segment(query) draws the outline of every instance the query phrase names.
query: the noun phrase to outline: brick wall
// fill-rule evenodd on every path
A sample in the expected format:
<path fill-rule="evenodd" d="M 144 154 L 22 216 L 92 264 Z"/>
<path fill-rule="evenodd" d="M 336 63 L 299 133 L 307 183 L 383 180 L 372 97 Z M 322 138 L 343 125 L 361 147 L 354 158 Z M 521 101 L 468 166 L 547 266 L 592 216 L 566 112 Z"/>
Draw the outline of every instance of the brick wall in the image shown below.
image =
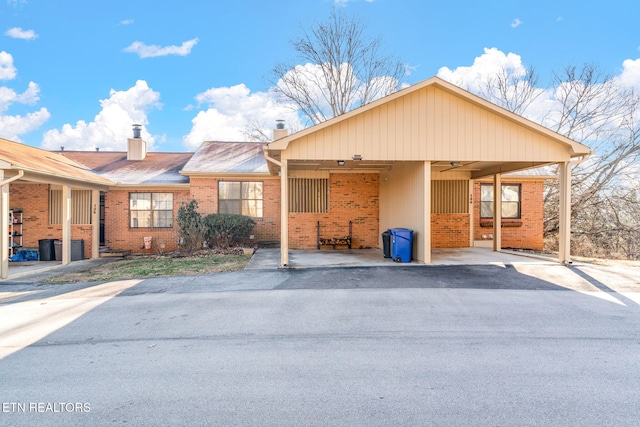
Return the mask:
<path fill-rule="evenodd" d="M 538 250 L 543 250 L 543 224 L 544 218 L 543 181 L 515 181 L 503 179 L 502 184 L 516 184 L 521 183 L 521 219 L 502 219 L 502 248 L 514 248 Z M 474 240 L 490 240 L 481 238 L 493 234 L 493 226 L 480 226 L 494 224 L 491 219 L 480 219 L 480 188 L 481 182 L 476 181 L 474 188 Z M 481 183 L 491 183 L 489 180 Z"/>
<path fill-rule="evenodd" d="M 431 244 L 432 248 L 462 248 L 470 246 L 470 214 L 431 214 Z"/>
<path fill-rule="evenodd" d="M 21 209 L 23 213 L 23 247 L 28 248 L 38 248 L 40 239 L 62 239 L 62 225 L 49 225 L 49 184 L 34 184 L 12 183 L 10 186 L 10 208 L 15 209 Z M 71 225 L 71 240 L 84 240 L 84 258 L 91 258 L 92 230 L 91 225 Z"/>
<path fill-rule="evenodd" d="M 324 214 L 308 213 L 289 213 L 289 246 L 293 249 L 315 249 L 317 242 L 317 222 L 320 221 L 321 227 L 321 237 L 327 238 L 348 236 L 349 230 L 349 221 L 353 221 L 352 228 L 353 235 L 352 248 L 378 248 L 379 218 L 379 178 L 378 174 L 350 173 L 331 174 L 329 183 L 330 191 L 329 199 L 330 203 L 329 212 Z"/>
<path fill-rule="evenodd" d="M 256 242 L 271 241 L 280 241 L 280 179 L 243 179 L 225 178 L 224 180 L 228 181 L 263 182 L 263 218 L 254 218 L 256 225 L 254 232 Z M 204 216 L 209 214 L 218 212 L 218 182 L 223 179 L 213 178 L 192 177 L 190 181 L 190 188 L 191 196 L 198 201 L 198 212 Z"/>
<path fill-rule="evenodd" d="M 165 244 L 164 252 L 178 249 L 178 235 L 175 223 L 175 217 L 182 201 L 187 203 L 190 199 L 189 191 L 185 189 L 180 191 L 160 190 L 152 190 L 156 192 L 173 192 L 173 207 L 174 223 L 172 228 L 131 228 L 129 217 L 129 193 L 136 191 L 122 190 L 110 190 L 105 195 L 105 245 L 114 250 L 129 250 L 135 253 L 155 253 L 156 245 Z M 152 236 L 152 249 L 144 249 L 144 236 Z"/>

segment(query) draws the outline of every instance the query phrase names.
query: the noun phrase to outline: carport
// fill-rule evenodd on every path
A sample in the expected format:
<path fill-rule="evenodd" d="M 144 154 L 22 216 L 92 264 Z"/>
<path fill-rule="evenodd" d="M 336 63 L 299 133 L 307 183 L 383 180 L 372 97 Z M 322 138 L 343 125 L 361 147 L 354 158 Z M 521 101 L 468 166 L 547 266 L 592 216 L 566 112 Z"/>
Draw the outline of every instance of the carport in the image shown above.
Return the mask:
<path fill-rule="evenodd" d="M 433 210 L 439 205 L 452 206 L 456 213 L 468 213 L 473 196 L 469 191 L 476 179 L 492 177 L 494 194 L 501 194 L 502 174 L 548 165 L 558 165 L 560 180 L 560 239 L 559 262 L 570 261 L 570 231 L 571 169 L 574 164 L 584 160 L 590 153 L 589 148 L 489 102 L 443 80 L 434 77 L 352 111 L 291 135 L 282 135 L 264 149 L 271 173 L 281 175 L 281 206 L 286 208 L 281 209 L 281 267 L 289 266 L 289 251 L 293 234 L 290 228 L 292 198 L 302 197 L 290 187 L 296 183 L 290 178 L 331 179 L 331 175 L 370 174 L 378 183 L 377 233 L 396 226 L 414 229 L 414 259 L 427 264 L 432 262 L 432 245 L 439 237 L 431 232 L 438 226 L 439 214 Z M 501 197 L 494 197 L 493 251 L 501 251 Z M 470 238 L 461 247 L 472 246 L 473 226 L 462 224 L 463 228 Z M 337 195 L 331 188 L 326 196 L 329 200 Z"/>
<path fill-rule="evenodd" d="M 98 205 L 100 191 L 107 191 L 108 187 L 112 182 L 94 174 L 85 167 L 58 154 L 3 139 L 0 139 L 0 185 L 1 189 L 0 206 L 0 213 L 7 220 L 10 216 L 11 203 L 10 190 L 12 185 L 27 184 L 45 184 L 51 186 L 59 186 L 62 192 L 61 203 L 62 212 L 61 225 L 61 250 L 62 264 L 68 264 L 71 260 L 72 190 L 89 190 L 91 194 L 90 202 L 91 226 L 91 258 L 99 258 L 99 239 L 95 237 L 99 235 Z M 6 220 L 0 223 L 1 240 L 0 245 L 0 278 L 7 278 L 8 274 L 10 249 L 9 250 L 10 224 Z M 25 217 L 41 215 L 48 216 L 48 212 L 26 212 Z"/>

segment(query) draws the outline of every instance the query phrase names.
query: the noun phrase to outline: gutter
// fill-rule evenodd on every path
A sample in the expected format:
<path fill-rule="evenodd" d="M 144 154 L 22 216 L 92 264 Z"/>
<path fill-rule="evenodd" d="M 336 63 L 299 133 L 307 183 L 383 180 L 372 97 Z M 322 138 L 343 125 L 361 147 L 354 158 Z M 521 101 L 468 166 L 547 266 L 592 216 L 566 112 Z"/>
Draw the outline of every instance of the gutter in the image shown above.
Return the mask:
<path fill-rule="evenodd" d="M 24 170 L 19 170 L 17 175 L 13 177 L 7 179 L 3 181 L 0 181 L 0 186 L 3 186 L 19 179 L 23 177 L 24 175 Z"/>
<path fill-rule="evenodd" d="M 271 157 L 270 156 L 268 153 L 268 146 L 265 146 L 263 149 L 266 160 L 280 167 L 282 167 L 282 163 L 279 161 Z"/>

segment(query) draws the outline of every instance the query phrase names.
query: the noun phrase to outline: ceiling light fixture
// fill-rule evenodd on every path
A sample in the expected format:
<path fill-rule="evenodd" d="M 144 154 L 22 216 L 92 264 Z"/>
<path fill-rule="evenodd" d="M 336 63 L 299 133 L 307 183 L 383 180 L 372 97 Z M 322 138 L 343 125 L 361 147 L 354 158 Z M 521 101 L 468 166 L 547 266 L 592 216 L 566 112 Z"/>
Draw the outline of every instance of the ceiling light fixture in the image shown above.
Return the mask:
<path fill-rule="evenodd" d="M 452 161 L 451 163 L 450 161 L 450 165 L 454 167 L 460 166 L 460 162 L 456 161 Z"/>
<path fill-rule="evenodd" d="M 343 160 L 338 160 L 337 162 L 338 166 L 343 166 L 345 165 L 345 161 Z"/>

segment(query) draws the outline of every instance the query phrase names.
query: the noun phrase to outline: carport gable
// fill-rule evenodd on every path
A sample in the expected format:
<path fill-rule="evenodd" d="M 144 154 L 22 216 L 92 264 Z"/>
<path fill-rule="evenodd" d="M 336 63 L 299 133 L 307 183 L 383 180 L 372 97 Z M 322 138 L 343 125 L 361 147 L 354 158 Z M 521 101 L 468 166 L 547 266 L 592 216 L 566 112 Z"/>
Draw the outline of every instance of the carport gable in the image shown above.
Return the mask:
<path fill-rule="evenodd" d="M 438 78 L 434 77 L 362 107 L 302 131 L 281 138 L 269 144 L 265 149 L 271 173 L 280 173 L 283 178 L 302 169 L 308 174 L 324 172 L 332 173 L 378 173 L 380 185 L 379 228 L 394 227 L 407 227 L 416 230 L 415 239 L 417 259 L 427 261 L 430 248 L 430 190 L 432 180 L 451 179 L 472 180 L 549 164 L 567 164 L 572 158 L 589 155 L 590 151 L 587 147 L 493 104 Z M 287 206 L 288 189 L 287 179 L 282 179 L 282 205 Z M 288 218 L 283 214 L 282 241 L 287 240 Z"/>

